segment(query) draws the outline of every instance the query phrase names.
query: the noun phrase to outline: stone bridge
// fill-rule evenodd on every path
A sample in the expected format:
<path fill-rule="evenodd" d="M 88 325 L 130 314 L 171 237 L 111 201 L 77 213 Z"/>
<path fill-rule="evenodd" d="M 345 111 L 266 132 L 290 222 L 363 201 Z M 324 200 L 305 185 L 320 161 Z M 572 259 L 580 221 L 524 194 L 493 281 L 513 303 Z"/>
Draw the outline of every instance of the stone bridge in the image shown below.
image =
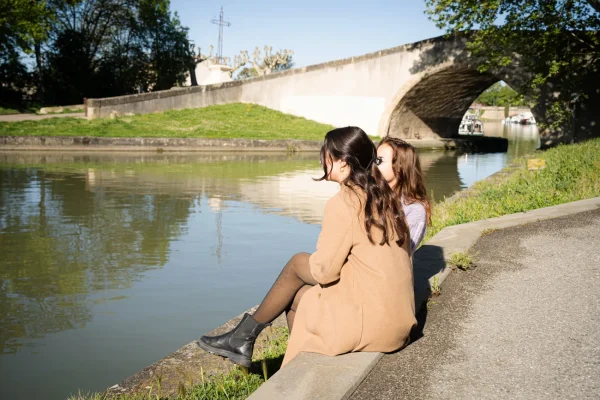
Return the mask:
<path fill-rule="evenodd" d="M 466 37 L 438 37 L 369 54 L 286 71 L 256 78 L 213 85 L 179 88 L 164 91 L 112 98 L 87 100 L 87 114 L 90 118 L 131 113 L 139 114 L 172 109 L 192 108 L 236 102 L 251 103 L 336 126 L 357 125 L 372 135 L 390 135 L 409 139 L 442 138 L 456 136 L 462 116 L 481 92 L 499 80 L 516 83 L 524 77 L 517 71 L 502 71 L 498 73 L 479 73 L 475 67 L 475 62 L 465 51 Z"/>

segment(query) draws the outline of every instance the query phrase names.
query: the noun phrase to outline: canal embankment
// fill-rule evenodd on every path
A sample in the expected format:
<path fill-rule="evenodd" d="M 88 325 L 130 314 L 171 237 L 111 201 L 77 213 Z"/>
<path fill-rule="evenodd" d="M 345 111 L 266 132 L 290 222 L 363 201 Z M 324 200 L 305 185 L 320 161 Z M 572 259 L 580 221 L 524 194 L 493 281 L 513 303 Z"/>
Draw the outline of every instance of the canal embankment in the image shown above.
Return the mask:
<path fill-rule="evenodd" d="M 52 118 L 32 121 L 0 122 L 0 150 L 18 150 L 115 151 L 276 151 L 319 151 L 325 133 L 334 127 L 252 104 L 228 104 L 196 109 L 175 110 L 145 115 L 127 115 L 111 118 L 89 120 L 78 118 Z M 423 139 L 410 141 L 416 148 L 429 149 L 461 150 L 469 152 L 504 152 L 508 146 L 508 140 L 501 138 L 465 136 L 448 139 Z M 376 141 L 380 138 L 371 136 Z"/>
<path fill-rule="evenodd" d="M 276 152 L 301 152 L 306 151 L 319 152 L 323 141 L 287 139 L 283 140 L 274 139 L 270 140 L 262 139 L 240 138 L 223 139 L 215 138 L 153 138 L 139 137 L 133 138 L 125 137 L 49 136 L 0 136 L 0 150 L 57 151 L 138 151 L 174 152 L 195 151 L 231 151 Z M 453 139 L 438 139 L 406 140 L 418 149 L 460 150 L 466 152 L 479 152 L 483 153 L 504 152 L 508 149 L 508 142 L 505 138 L 466 136 Z M 375 142 L 380 138 L 374 137 Z"/>

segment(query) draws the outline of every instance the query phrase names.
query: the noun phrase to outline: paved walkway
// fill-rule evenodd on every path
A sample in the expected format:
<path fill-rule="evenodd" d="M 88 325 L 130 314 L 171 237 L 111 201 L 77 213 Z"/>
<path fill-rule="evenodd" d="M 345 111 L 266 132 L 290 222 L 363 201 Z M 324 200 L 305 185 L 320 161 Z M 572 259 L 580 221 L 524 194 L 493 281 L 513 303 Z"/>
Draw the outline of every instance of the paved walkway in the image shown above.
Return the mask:
<path fill-rule="evenodd" d="M 54 114 L 39 115 L 37 114 L 20 114 L 0 115 L 0 122 L 13 122 L 31 120 L 41 120 L 51 118 L 63 118 L 67 117 L 80 118 L 85 118 L 84 113 L 83 112 L 79 113 Z"/>
<path fill-rule="evenodd" d="M 474 249 L 479 252 L 478 267 L 471 271 L 452 274 L 444 283 L 442 294 L 428 312 L 423 336 L 401 352 L 384 356 L 350 399 L 356 400 L 369 399 L 596 399 L 600 397 L 600 272 L 600 209 L 569 216 L 496 231 L 481 238 Z"/>

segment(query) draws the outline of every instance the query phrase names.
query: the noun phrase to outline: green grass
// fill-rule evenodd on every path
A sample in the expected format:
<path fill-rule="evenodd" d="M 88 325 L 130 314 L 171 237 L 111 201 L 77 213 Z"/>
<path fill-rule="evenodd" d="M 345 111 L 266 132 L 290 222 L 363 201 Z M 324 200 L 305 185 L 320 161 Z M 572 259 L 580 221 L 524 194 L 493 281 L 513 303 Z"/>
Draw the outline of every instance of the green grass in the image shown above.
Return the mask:
<path fill-rule="evenodd" d="M 195 109 L 175 110 L 158 113 L 111 119 L 107 118 L 90 120 L 73 118 L 60 118 L 35 121 L 0 122 L 0 135 L 7 136 L 82 136 L 105 137 L 222 138 L 246 138 L 271 140 L 280 139 L 323 140 L 325 133 L 334 127 L 251 104 L 242 104 L 238 103 Z"/>
<path fill-rule="evenodd" d="M 527 168 L 525 157 L 517 161 L 518 169 L 502 182 L 481 181 L 474 185 L 469 196 L 461 197 L 453 201 L 447 201 L 434 205 L 432 223 L 428 230 L 426 239 L 432 237 L 445 227 L 490 218 L 546 207 L 589 198 L 600 196 L 600 138 L 581 143 L 570 145 L 561 145 L 543 152 L 536 152 L 535 157 L 546 160 L 547 168 L 530 172 Z"/>
<path fill-rule="evenodd" d="M 0 107 L 0 115 L 7 115 L 25 113 L 34 113 L 38 111 L 41 106 L 40 103 L 34 102 L 24 104 L 20 107 L 15 108 L 9 107 Z"/>
<path fill-rule="evenodd" d="M 6 115 L 19 114 L 20 112 L 20 111 L 16 109 L 0 107 L 0 115 Z"/>
<path fill-rule="evenodd" d="M 246 375 L 241 369 L 236 368 L 226 375 L 218 375 L 210 378 L 200 384 L 188 389 L 183 384 L 179 386 L 177 397 L 171 397 L 171 399 L 182 400 L 194 400 L 245 399 L 251 395 L 263 382 L 262 376 L 255 374 L 250 374 Z M 154 400 L 168 398 L 161 394 L 160 385 L 158 384 L 149 390 L 148 394 L 126 395 L 122 395 L 114 396 L 97 393 L 90 394 L 80 393 L 71 397 L 67 400 Z"/>
<path fill-rule="evenodd" d="M 257 372 L 251 369 L 249 373 L 245 372 L 237 366 L 228 373 L 211 376 L 206 376 L 202 372 L 202 381 L 198 384 L 194 385 L 182 382 L 179 383 L 177 396 L 170 399 L 179 400 L 217 400 L 223 399 L 238 400 L 245 399 L 249 396 L 268 378 L 267 373 L 270 377 L 279 369 L 287 347 L 287 341 L 289 336 L 287 328 L 278 327 L 266 332 L 267 340 L 265 345 L 256 347 L 253 358 L 254 362 L 266 361 L 267 370 L 262 369 Z M 158 379 L 147 394 L 109 396 L 99 393 L 82 393 L 69 397 L 69 400 L 153 400 L 165 398 L 161 391 L 161 383 Z"/>
<path fill-rule="evenodd" d="M 463 271 L 467 271 L 474 267 L 475 257 L 468 252 L 458 252 L 451 255 L 447 260 L 448 264 L 450 265 L 453 270 L 459 269 Z"/>

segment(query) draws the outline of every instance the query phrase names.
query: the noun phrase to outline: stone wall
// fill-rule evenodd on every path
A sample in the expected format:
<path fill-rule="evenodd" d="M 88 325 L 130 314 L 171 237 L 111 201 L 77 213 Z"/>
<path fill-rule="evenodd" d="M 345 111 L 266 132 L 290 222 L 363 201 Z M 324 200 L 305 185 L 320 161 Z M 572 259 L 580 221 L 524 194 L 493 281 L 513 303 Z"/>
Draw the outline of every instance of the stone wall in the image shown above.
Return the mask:
<path fill-rule="evenodd" d="M 145 114 L 175 109 L 199 108 L 217 104 L 227 104 L 241 101 L 241 82 L 229 82 L 220 84 L 181 88 L 133 95 L 96 99 L 87 99 L 87 118 L 99 118 L 135 114 Z"/>
<path fill-rule="evenodd" d="M 0 136 L 0 150 L 37 150 L 46 151 L 50 150 L 91 151 L 143 151 L 164 152 L 213 151 L 283 152 L 319 151 L 323 141 L 287 140 L 229 139 L 195 138 L 146 138 L 140 137 L 128 138 L 69 136 Z M 406 139 L 410 143 L 420 149 L 433 149 L 460 150 L 476 152 L 506 152 L 508 144 L 508 140 L 502 138 L 488 137 L 467 136 L 457 139 L 426 139 L 418 140 Z"/>
<path fill-rule="evenodd" d="M 484 111 L 480 118 L 484 121 L 500 121 L 505 119 L 505 107 L 485 106 L 480 109 Z M 531 112 L 531 109 L 528 107 L 510 107 L 508 115 L 509 117 L 527 112 Z"/>

